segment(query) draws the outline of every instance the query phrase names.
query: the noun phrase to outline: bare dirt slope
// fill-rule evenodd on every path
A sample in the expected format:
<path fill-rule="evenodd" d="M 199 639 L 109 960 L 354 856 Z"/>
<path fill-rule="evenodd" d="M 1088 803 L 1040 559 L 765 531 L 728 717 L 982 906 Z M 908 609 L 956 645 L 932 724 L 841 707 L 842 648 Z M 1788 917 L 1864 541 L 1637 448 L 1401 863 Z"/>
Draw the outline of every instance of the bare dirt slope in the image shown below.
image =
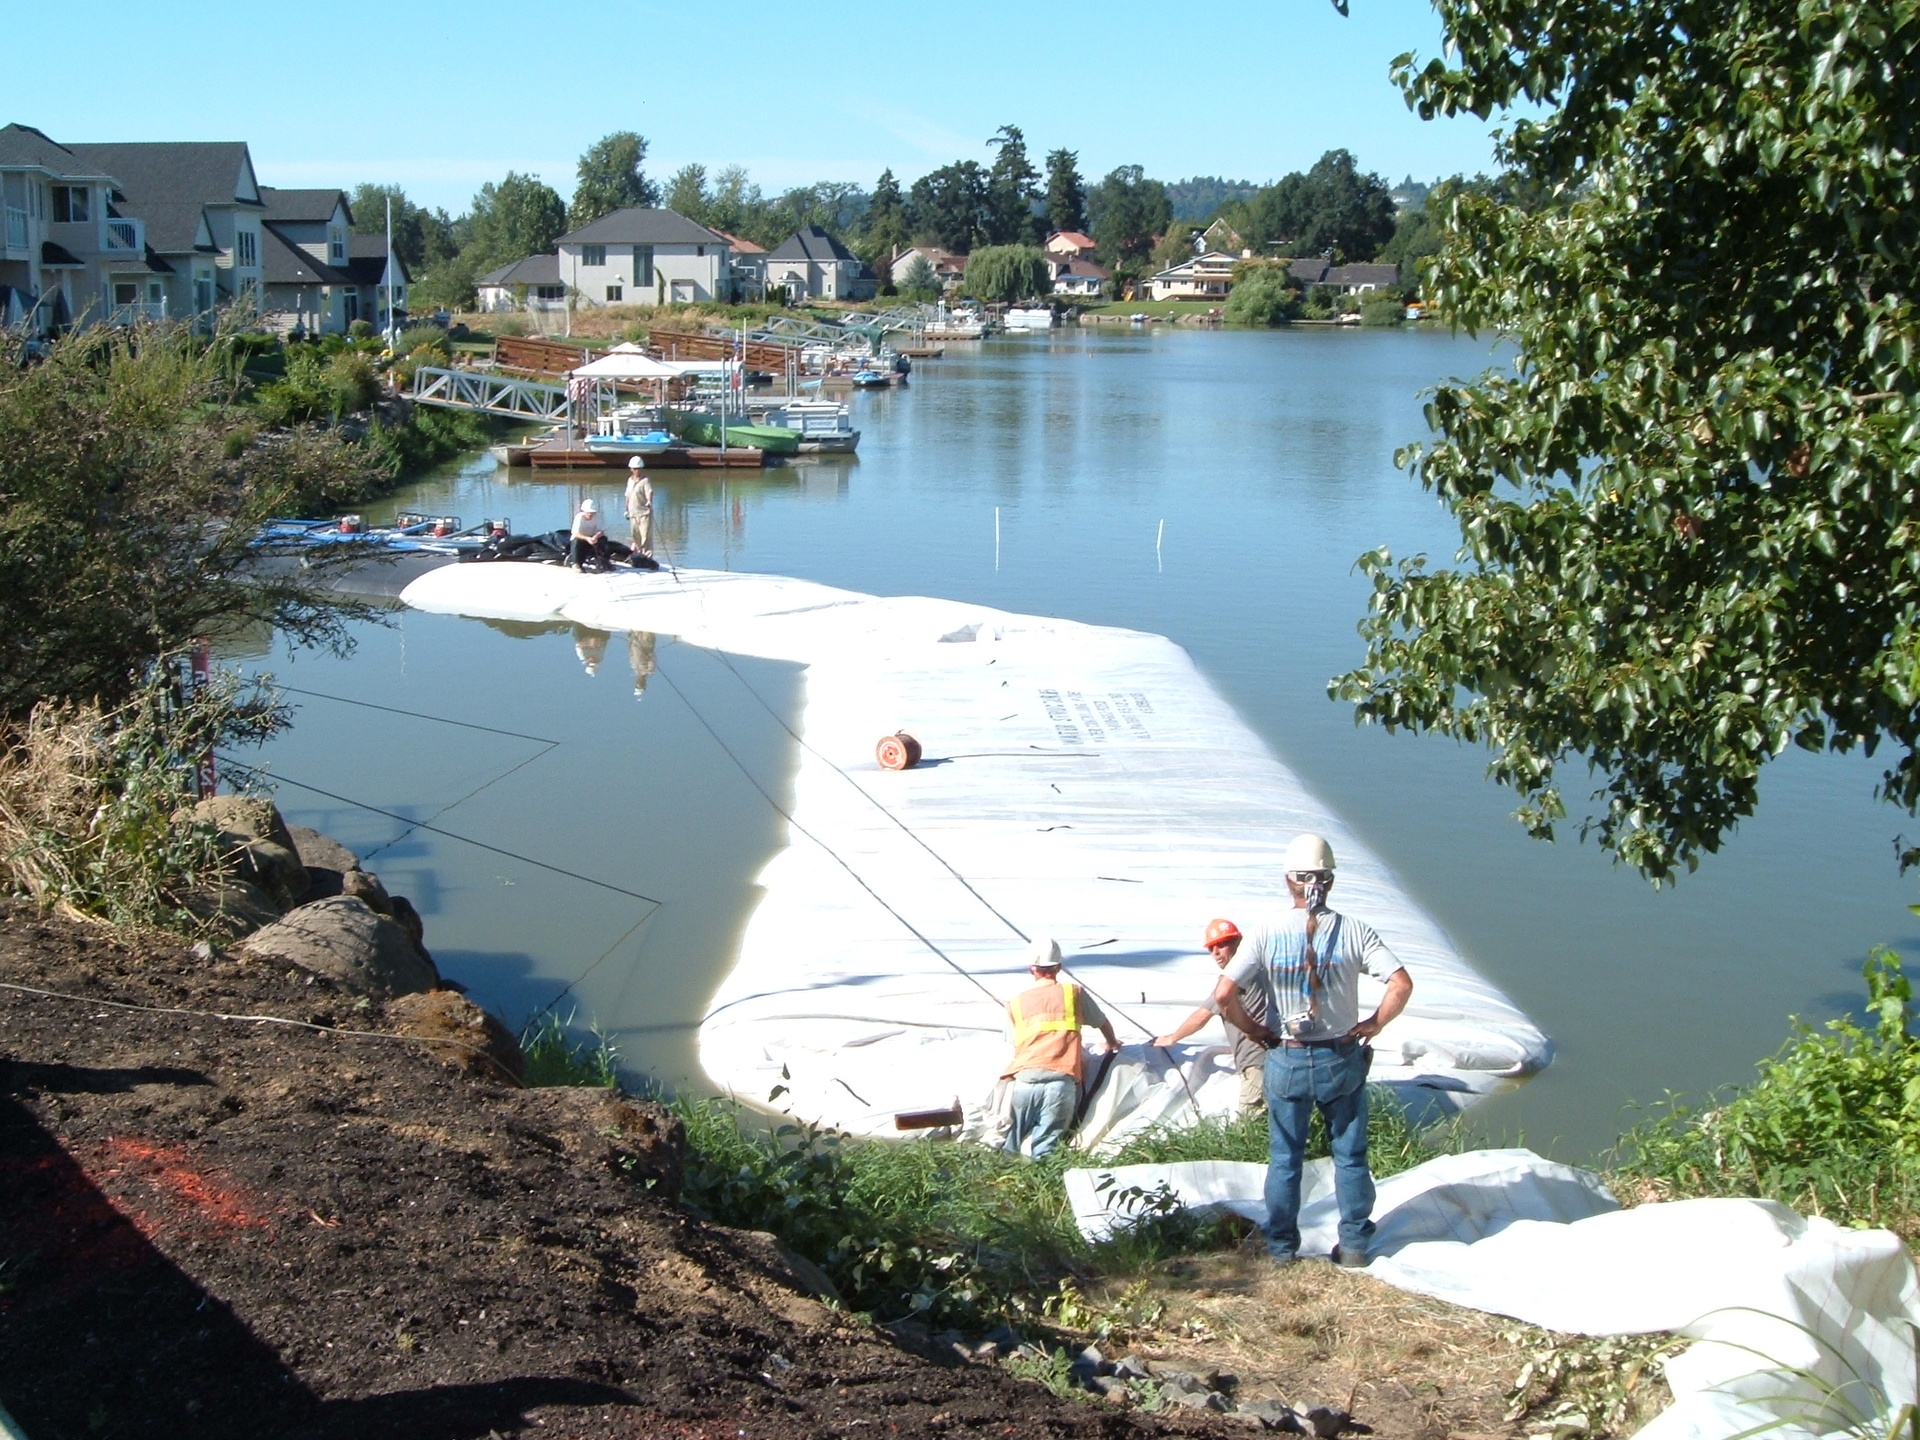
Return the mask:
<path fill-rule="evenodd" d="M 1120 1437 L 1206 1431 L 1209 1421 L 1171 1422 L 1056 1398 L 991 1366 L 920 1359 L 805 1297 L 770 1242 L 696 1221 L 673 1203 L 678 1134 L 665 1112 L 581 1091 L 525 1091 L 468 1077 L 418 1044 L 338 1034 L 383 1027 L 383 1009 L 299 972 L 118 943 L 97 931 L 16 908 L 0 910 L 0 982 L 88 997 L 83 1003 L 0 989 L 0 1398 L 34 1440 L 114 1440 L 118 1437 L 461 1440 L 499 1435 L 769 1437 L 873 1434 Z M 328 1031 L 112 1007 L 103 1002 L 303 1019 Z"/>

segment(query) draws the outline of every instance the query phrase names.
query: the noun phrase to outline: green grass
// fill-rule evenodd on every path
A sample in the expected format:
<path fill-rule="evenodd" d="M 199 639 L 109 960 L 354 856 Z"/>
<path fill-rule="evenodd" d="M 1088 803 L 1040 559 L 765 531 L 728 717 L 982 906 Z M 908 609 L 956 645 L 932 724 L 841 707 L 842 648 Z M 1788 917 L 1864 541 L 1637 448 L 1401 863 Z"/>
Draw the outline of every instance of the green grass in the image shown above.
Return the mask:
<path fill-rule="evenodd" d="M 574 1012 L 569 1012 L 565 1020 L 549 1009 L 531 1018 L 518 1037 L 526 1062 L 526 1084 L 536 1088 L 571 1086 L 601 1088 L 616 1085 L 619 1052 L 597 1028 L 584 1035 L 574 1029 Z"/>
<path fill-rule="evenodd" d="M 1182 316 L 1203 316 L 1212 311 L 1224 309 L 1225 297 L 1220 299 L 1204 301 L 1172 300 L 1156 301 L 1121 301 L 1092 306 L 1078 307 L 1083 313 L 1108 317 L 1117 316 L 1125 317 L 1137 313 L 1159 318 L 1174 318 Z"/>
<path fill-rule="evenodd" d="M 1761 1062 L 1753 1084 L 1716 1093 L 1699 1105 L 1671 1095 L 1622 1137 L 1610 1158 L 1620 1188 L 1652 1198 L 1751 1195 L 1778 1200 L 1800 1211 L 1842 1223 L 1887 1227 L 1909 1239 L 1920 1239 L 1920 1042 L 1912 1034 L 1911 986 L 1896 954 L 1882 948 L 1865 965 L 1867 1026 L 1845 1017 L 1817 1029 L 1796 1022 L 1796 1035 L 1775 1056 Z"/>

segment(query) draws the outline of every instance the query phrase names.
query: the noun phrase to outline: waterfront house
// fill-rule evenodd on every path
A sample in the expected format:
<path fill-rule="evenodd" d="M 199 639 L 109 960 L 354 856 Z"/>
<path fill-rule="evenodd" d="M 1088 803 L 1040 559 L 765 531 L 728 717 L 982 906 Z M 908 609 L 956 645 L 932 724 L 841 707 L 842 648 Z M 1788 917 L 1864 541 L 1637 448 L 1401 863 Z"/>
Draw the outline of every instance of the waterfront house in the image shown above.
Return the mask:
<path fill-rule="evenodd" d="M 389 325 L 389 303 L 392 308 L 392 324 L 404 324 L 407 317 L 407 294 L 410 278 L 403 260 L 397 254 L 392 256 L 390 271 L 386 237 L 382 235 L 350 235 L 348 273 L 355 286 L 355 317 L 369 320 L 377 331 L 385 331 Z"/>
<path fill-rule="evenodd" d="M 263 304 L 263 201 L 246 142 L 121 142 L 66 145 L 84 171 L 114 177 L 106 204 L 81 213 L 70 199 L 64 212 L 56 202 L 52 237 L 92 272 L 98 319 L 209 317 L 217 306 L 239 299 Z"/>
<path fill-rule="evenodd" d="M 1285 260 L 1291 279 L 1306 288 L 1328 288 L 1345 294 L 1363 294 L 1379 289 L 1393 289 L 1399 286 L 1399 266 L 1392 264 L 1362 263 L 1336 266 L 1323 258 Z"/>
<path fill-rule="evenodd" d="M 1092 259 L 1097 251 L 1097 244 L 1089 235 L 1076 231 L 1061 231 L 1050 234 L 1044 242 L 1043 248 L 1049 257 L 1061 260 Z"/>
<path fill-rule="evenodd" d="M 109 238 L 117 242 L 125 232 L 106 233 L 105 222 L 115 184 L 111 176 L 85 163 L 71 151 L 32 127 L 11 123 L 0 130 L 0 206 L 4 211 L 4 230 L 0 232 L 0 323 L 42 333 L 66 326 L 83 313 L 98 315 L 104 307 L 92 256 L 105 250 Z"/>
<path fill-rule="evenodd" d="M 896 286 L 904 285 L 915 256 L 926 259 L 934 274 L 937 287 L 944 292 L 950 292 L 958 288 L 964 276 L 967 258 L 935 246 L 921 245 L 900 250 L 894 254 L 888 265 L 889 275 Z"/>
<path fill-rule="evenodd" d="M 766 286 L 769 293 L 784 292 L 789 303 L 801 299 L 860 300 L 872 298 L 878 286 L 864 264 L 835 237 L 817 224 L 797 231 L 766 257 Z"/>
<path fill-rule="evenodd" d="M 478 308 L 483 311 L 510 311 L 522 309 L 538 312 L 565 309 L 566 287 L 559 277 L 559 255 L 538 253 L 489 272 L 476 281 Z"/>
<path fill-rule="evenodd" d="M 759 302 L 765 299 L 767 250 L 751 241 L 727 232 L 715 232 L 725 240 L 730 248 L 730 259 L 733 298 L 737 302 Z"/>
<path fill-rule="evenodd" d="M 1222 219 L 1216 218 L 1195 239 L 1196 250 L 1200 253 L 1215 252 L 1237 254 L 1244 258 L 1250 254 L 1237 230 Z"/>
<path fill-rule="evenodd" d="M 342 333 L 359 313 L 358 288 L 347 268 L 353 219 L 347 194 L 339 189 L 286 189 L 264 186 L 259 189 L 266 206 L 262 219 L 264 316 L 284 330 L 298 329 L 308 334 Z"/>
<path fill-rule="evenodd" d="M 611 213 L 558 239 L 558 282 L 575 291 L 575 303 L 588 306 L 726 301 L 732 298 L 732 250 L 724 237 L 667 208 L 632 207 Z"/>
<path fill-rule="evenodd" d="M 1102 294 L 1111 277 L 1111 270 L 1087 259 L 1050 256 L 1049 263 L 1054 275 L 1052 290 L 1055 294 L 1068 296 L 1097 297 Z"/>
<path fill-rule="evenodd" d="M 1239 257 L 1221 252 L 1208 252 L 1154 274 L 1147 283 L 1151 300 L 1223 300 L 1231 290 L 1233 270 Z"/>

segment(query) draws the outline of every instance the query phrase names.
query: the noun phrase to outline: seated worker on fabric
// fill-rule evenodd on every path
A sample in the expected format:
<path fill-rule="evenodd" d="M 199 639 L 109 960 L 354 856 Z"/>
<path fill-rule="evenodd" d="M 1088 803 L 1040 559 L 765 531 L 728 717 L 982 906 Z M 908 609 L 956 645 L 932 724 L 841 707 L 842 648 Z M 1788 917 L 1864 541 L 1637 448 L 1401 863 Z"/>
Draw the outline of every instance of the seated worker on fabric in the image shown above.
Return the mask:
<path fill-rule="evenodd" d="M 1257 1037 L 1239 1028 L 1225 1012 L 1216 992 L 1231 981 L 1244 1014 L 1264 1028 L 1271 1024 L 1266 975 L 1256 956 L 1235 963 L 1243 935 L 1234 922 L 1218 918 L 1207 925 L 1202 941 L 1217 966 L 1225 973 L 1215 992 L 1173 1030 L 1154 1039 L 1154 1046 L 1165 1049 L 1202 1029 L 1213 1017 L 1220 1016 L 1239 1077 L 1237 1115 L 1259 1114 L 1265 1110 L 1264 1076 L 1268 1046 Z"/>
<path fill-rule="evenodd" d="M 604 526 L 598 515 L 596 502 L 590 496 L 582 500 L 571 527 L 567 564 L 575 568 L 584 568 L 590 556 L 602 568 L 610 563 L 611 553 Z"/>
<path fill-rule="evenodd" d="M 1029 971 L 1036 983 L 1013 998 L 1008 1007 L 1014 1051 L 1001 1077 L 1011 1081 L 1011 1129 L 1004 1148 L 1017 1155 L 1030 1140 L 1030 1157 L 1039 1159 L 1055 1150 L 1069 1134 L 1079 1108 L 1084 1077 L 1084 1061 L 1080 1030 L 1087 1026 L 1101 1031 L 1109 1054 L 1121 1049 L 1109 1019 L 1079 985 L 1059 980 L 1062 958 L 1057 942 L 1038 938 L 1028 949 Z"/>

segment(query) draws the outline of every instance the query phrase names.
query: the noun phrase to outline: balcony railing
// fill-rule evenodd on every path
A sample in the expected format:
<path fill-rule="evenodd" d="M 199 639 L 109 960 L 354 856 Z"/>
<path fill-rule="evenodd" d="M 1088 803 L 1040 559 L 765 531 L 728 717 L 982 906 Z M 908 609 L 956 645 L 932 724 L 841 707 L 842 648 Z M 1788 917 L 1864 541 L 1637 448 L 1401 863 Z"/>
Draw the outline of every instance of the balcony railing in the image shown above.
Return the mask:
<path fill-rule="evenodd" d="M 143 222 L 137 218 L 110 217 L 105 220 L 104 235 L 104 249 L 108 251 L 144 253 Z"/>
<path fill-rule="evenodd" d="M 8 206 L 6 210 L 6 248 L 11 249 L 27 249 L 29 242 L 28 212 L 24 209 Z"/>

